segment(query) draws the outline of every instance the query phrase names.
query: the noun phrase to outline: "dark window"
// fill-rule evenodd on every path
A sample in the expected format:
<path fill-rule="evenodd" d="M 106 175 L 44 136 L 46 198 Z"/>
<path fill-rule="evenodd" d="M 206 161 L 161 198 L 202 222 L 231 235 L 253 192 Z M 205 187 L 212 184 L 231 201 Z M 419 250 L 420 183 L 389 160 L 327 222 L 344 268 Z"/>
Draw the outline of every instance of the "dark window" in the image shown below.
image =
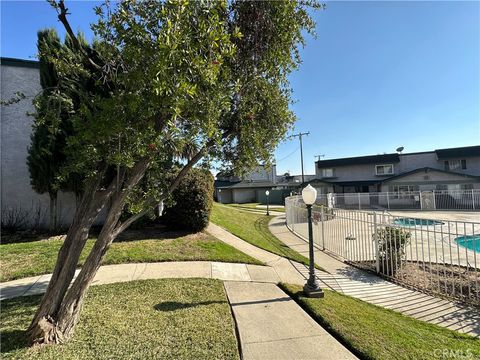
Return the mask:
<path fill-rule="evenodd" d="M 467 170 L 466 159 L 462 159 L 461 162 L 461 168 L 465 170 L 466 168 Z"/>
<path fill-rule="evenodd" d="M 448 161 L 444 161 L 445 169 L 447 171 L 449 171 L 449 162 Z"/>

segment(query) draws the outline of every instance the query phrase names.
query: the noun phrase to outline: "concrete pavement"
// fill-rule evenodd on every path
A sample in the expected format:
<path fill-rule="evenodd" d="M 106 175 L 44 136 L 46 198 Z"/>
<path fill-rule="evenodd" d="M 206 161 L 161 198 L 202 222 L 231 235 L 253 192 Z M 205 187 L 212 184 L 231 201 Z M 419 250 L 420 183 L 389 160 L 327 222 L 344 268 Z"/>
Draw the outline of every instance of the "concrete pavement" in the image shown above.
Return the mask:
<path fill-rule="evenodd" d="M 385 280 L 371 273 L 360 270 L 341 261 L 316 248 L 314 252 L 316 263 L 329 273 L 320 272 L 316 273 L 318 279 L 328 288 L 379 306 L 387 308 L 421 320 L 474 336 L 480 336 L 480 310 L 471 306 L 467 306 L 431 296 L 417 291 L 411 290 Z M 286 226 L 284 215 L 272 219 L 269 225 L 270 231 L 285 244 L 308 258 L 308 242 L 290 231 Z"/>
<path fill-rule="evenodd" d="M 280 280 L 272 267 L 237 263 L 228 263 L 201 261 L 190 261 L 188 262 L 175 262 L 141 263 L 111 265 L 101 266 L 94 279 L 93 285 L 98 285 L 137 280 L 169 278 L 210 278 L 222 280 L 256 282 L 277 284 Z M 51 277 L 51 274 L 37 276 L 0 283 L 0 300 L 22 296 L 38 294 L 45 292 Z M 76 274 L 81 270 L 77 270 Z"/>
<path fill-rule="evenodd" d="M 262 284 L 251 282 L 225 282 L 224 286 L 237 324 L 241 345 L 242 359 L 246 360 L 253 359 L 299 359 L 340 360 L 355 359 L 357 358 L 320 326 L 307 314 L 290 297 L 274 284 Z"/>

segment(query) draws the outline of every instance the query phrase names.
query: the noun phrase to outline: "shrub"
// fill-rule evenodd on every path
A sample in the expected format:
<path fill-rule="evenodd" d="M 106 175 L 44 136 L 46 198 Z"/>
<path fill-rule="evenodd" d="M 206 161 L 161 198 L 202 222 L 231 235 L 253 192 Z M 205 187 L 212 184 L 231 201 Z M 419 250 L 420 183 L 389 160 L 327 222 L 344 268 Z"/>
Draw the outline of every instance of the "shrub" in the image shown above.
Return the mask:
<path fill-rule="evenodd" d="M 162 218 L 162 222 L 172 228 L 177 229 L 196 231 L 203 230 L 208 224 L 213 202 L 214 180 L 210 172 L 202 169 L 192 169 L 181 181 L 178 187 L 174 190 L 172 195 L 174 204 L 165 208 Z"/>
<path fill-rule="evenodd" d="M 394 276 L 397 270 L 400 266 L 402 260 L 405 254 L 405 248 L 411 236 L 410 232 L 403 229 L 390 226 L 385 226 L 387 227 L 377 229 L 377 230 L 374 234 L 374 240 L 378 241 L 379 260 L 381 273 L 390 276 Z"/>

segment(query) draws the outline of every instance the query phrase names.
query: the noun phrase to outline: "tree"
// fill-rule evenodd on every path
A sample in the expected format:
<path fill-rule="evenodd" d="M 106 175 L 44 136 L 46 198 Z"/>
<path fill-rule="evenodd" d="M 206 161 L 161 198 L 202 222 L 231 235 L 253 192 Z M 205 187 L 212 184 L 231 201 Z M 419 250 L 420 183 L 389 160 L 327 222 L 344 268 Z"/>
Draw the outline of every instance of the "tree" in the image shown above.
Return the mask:
<path fill-rule="evenodd" d="M 256 165 L 260 161 L 268 163 L 275 147 L 295 121 L 295 116 L 289 109 L 291 93 L 287 75 L 301 63 L 297 47 L 303 43 L 302 31 L 314 32 L 314 24 L 307 11 L 309 6 L 317 7 L 315 2 L 277 1 L 252 2 L 234 1 L 124 1 L 111 6 L 109 2 L 95 9 L 99 20 L 91 26 L 98 40 L 89 46 L 82 46 L 70 27 L 64 2 L 50 0 L 72 43 L 73 54 L 55 56 L 55 66 L 59 79 L 59 91 L 51 95 L 55 99 L 77 99 L 79 106 L 74 106 L 70 117 L 74 131 L 66 139 L 66 164 L 62 169 L 62 177 L 74 172 L 84 176 L 83 193 L 57 261 L 50 283 L 28 330 L 31 343 L 54 343 L 66 341 L 77 323 L 86 291 L 90 285 L 105 253 L 114 239 L 135 221 L 149 212 L 155 204 L 169 198 L 181 180 L 195 165 L 215 158 L 229 163 L 241 172 Z M 100 233 L 79 274 L 70 287 L 80 255 L 93 222 L 104 207 L 107 212 Z M 119 220 L 126 205 L 133 214 L 125 220 Z M 172 166 L 178 162 L 183 164 L 178 171 Z M 85 80 L 80 87 L 79 79 Z"/>
<path fill-rule="evenodd" d="M 59 90 L 59 79 L 55 66 L 53 56 L 72 51 L 70 41 L 63 45 L 54 29 L 40 30 L 37 35 L 38 39 L 37 46 L 39 53 L 40 83 L 43 91 L 34 99 L 35 113 L 34 112 L 35 122 L 31 139 L 31 144 L 28 150 L 27 163 L 30 175 L 32 188 L 39 194 L 48 193 L 50 197 L 50 222 L 49 227 L 51 231 L 57 229 L 57 195 L 59 190 L 70 191 L 80 194 L 81 179 L 76 173 L 71 173 L 62 181 L 60 180 L 61 170 L 65 164 L 66 158 L 65 153 L 66 139 L 73 131 L 70 119 L 71 103 L 66 99 L 56 95 Z M 80 36 L 80 41 L 85 45 L 84 39 Z"/>
<path fill-rule="evenodd" d="M 61 46 L 60 39 L 54 30 L 44 30 L 38 32 L 37 37 L 38 37 L 37 46 L 39 50 L 40 76 L 40 80 L 42 91 L 39 96 L 35 99 L 34 104 L 37 111 L 35 115 L 37 120 L 31 136 L 31 144 L 28 150 L 27 164 L 30 174 L 32 188 L 37 192 L 41 194 L 48 193 L 50 197 L 50 221 L 49 226 L 51 231 L 55 230 L 57 226 L 57 204 L 58 182 L 56 178 L 59 170 L 63 155 L 60 143 L 63 138 L 49 131 L 52 123 L 59 122 L 60 112 L 47 111 L 52 108 L 48 102 L 51 93 L 57 85 L 58 81 L 54 66 L 48 59 L 49 56 L 58 52 Z"/>

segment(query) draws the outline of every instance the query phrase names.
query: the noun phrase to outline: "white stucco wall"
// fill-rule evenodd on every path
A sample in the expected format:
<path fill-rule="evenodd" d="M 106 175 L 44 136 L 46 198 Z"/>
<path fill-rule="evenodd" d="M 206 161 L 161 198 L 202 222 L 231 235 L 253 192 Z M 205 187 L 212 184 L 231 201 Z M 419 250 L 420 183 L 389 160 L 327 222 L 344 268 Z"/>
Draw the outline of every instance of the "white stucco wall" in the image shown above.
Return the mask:
<path fill-rule="evenodd" d="M 30 137 L 32 129 L 33 118 L 27 115 L 27 112 L 33 112 L 32 98 L 40 91 L 39 70 L 35 68 L 1 65 L 1 99 L 8 99 L 13 97 L 15 92 L 19 91 L 25 94 L 26 98 L 18 103 L 1 107 L 1 199 L 2 219 L 15 212 L 29 215 L 26 217 L 32 226 L 38 222 L 44 226 L 48 226 L 48 220 L 49 198 L 48 194 L 39 195 L 31 188 L 28 168 L 26 163 L 27 151 L 30 144 Z M 60 193 L 58 197 L 59 220 L 61 224 L 68 225 L 72 218 L 75 210 L 75 198 L 73 194 Z"/>

